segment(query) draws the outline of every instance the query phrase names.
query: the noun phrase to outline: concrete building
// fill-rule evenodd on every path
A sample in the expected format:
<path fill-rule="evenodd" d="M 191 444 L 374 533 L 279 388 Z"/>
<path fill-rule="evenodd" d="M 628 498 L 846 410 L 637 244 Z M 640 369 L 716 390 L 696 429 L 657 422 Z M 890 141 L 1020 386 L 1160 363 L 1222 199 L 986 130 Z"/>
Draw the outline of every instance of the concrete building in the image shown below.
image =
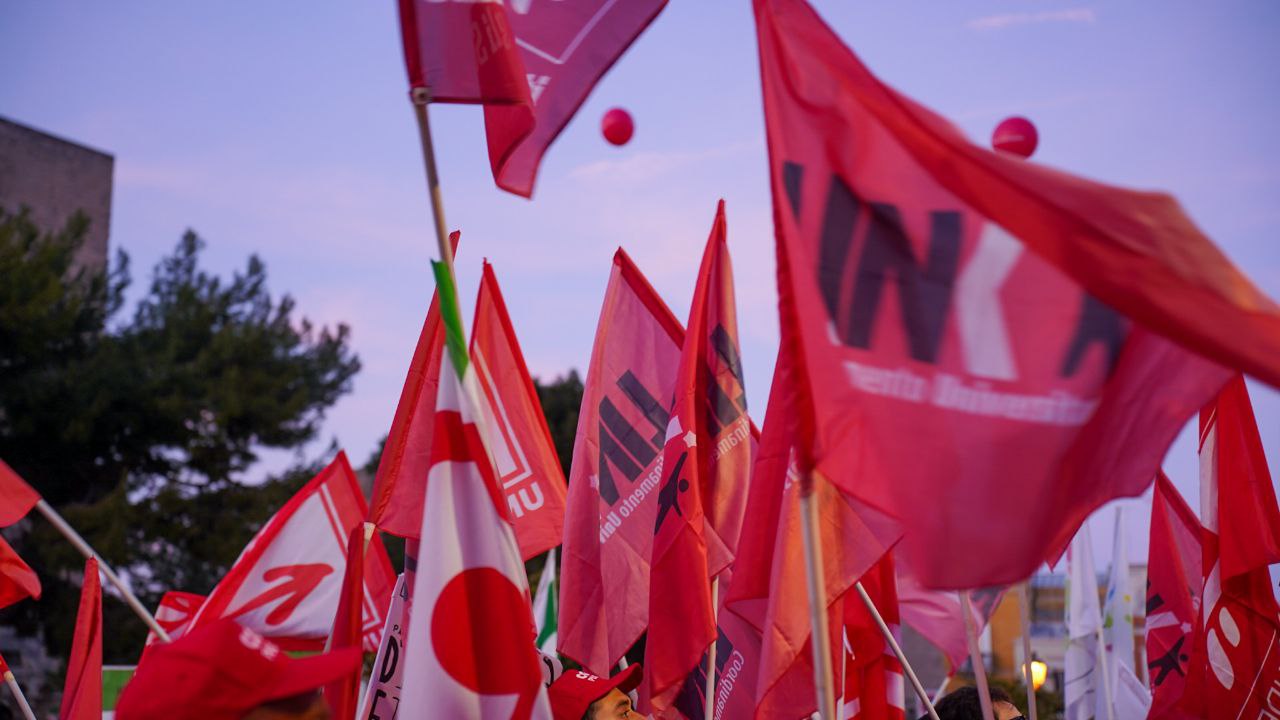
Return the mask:
<path fill-rule="evenodd" d="M 83 211 L 89 218 L 88 234 L 77 258 L 77 266 L 103 270 L 107 264 L 113 178 L 114 157 L 106 153 L 0 117 L 0 208 L 15 213 L 22 207 L 29 208 L 32 220 L 42 229 L 52 231 L 60 230 L 75 211 Z"/>

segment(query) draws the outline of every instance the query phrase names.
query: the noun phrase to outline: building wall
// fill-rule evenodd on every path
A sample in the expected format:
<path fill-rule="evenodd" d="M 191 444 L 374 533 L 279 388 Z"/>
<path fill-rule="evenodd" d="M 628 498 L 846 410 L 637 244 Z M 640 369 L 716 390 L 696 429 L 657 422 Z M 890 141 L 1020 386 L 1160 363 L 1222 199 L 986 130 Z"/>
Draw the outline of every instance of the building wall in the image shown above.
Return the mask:
<path fill-rule="evenodd" d="M 77 266 L 101 270 L 107 265 L 114 158 L 110 155 L 0 117 L 0 206 L 11 213 L 26 205 L 30 210 L 32 220 L 44 230 L 59 231 L 76 209 L 85 212 L 90 222 L 86 239 L 77 257 Z"/>

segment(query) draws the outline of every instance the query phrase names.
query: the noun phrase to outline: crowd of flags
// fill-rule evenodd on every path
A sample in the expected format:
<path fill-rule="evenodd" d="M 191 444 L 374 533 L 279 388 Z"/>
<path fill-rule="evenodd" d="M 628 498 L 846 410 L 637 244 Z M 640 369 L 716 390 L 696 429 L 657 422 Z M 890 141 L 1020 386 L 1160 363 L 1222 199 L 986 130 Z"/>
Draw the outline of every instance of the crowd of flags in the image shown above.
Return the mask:
<path fill-rule="evenodd" d="M 592 350 L 567 484 L 492 266 L 485 262 L 469 342 L 449 266 L 436 265 L 436 284 L 367 505 L 343 452 L 270 519 L 207 598 L 176 589 L 162 598 L 154 619 L 169 637 L 230 616 L 295 651 L 356 646 L 377 654 L 365 688 L 355 675 L 324 689 L 339 718 L 372 717 L 385 709 L 402 717 L 549 718 L 546 688 L 567 659 L 597 675 L 642 658 L 641 710 L 665 718 L 800 718 L 821 709 L 815 674 L 829 660 L 840 717 L 905 718 L 906 673 L 887 636 L 910 624 L 959 669 L 970 653 L 966 628 L 985 625 L 1004 591 L 1045 564 L 1065 561 L 1068 583 L 1065 695 L 1067 719 L 1280 717 L 1280 613 L 1267 566 L 1280 561 L 1280 514 L 1241 372 L 1280 385 L 1280 309 L 1235 268 L 1168 196 L 1113 188 L 975 146 L 947 121 L 880 81 L 803 0 L 754 0 L 776 236 L 781 342 L 762 426 L 752 422 L 740 355 L 726 204 L 716 207 L 686 324 L 677 319 L 622 248 L 614 256 Z M 414 102 L 484 103 L 491 165 L 499 187 L 530 196 L 539 159 L 604 72 L 662 9 L 662 0 L 477 3 L 399 0 L 405 55 Z M 1133 597 L 1121 517 L 1104 601 L 1100 602 L 1086 517 L 1112 499 L 1141 495 L 1154 482 L 1143 668 L 1135 659 Z M 88 559 L 61 717 L 90 717 L 101 710 L 102 616 L 97 560 Z M 1158 467 L 1175 434 L 1200 408 L 1201 512 L 1198 518 Z M 0 539 L 0 606 L 40 595 L 35 573 Z M 22 519 L 40 496 L 0 463 L 0 526 Z M 404 574 L 395 577 L 379 533 L 408 539 Z M 522 561 L 547 556 L 538 587 L 531 589 Z M 810 518 L 822 565 L 816 567 L 802 528 Z M 823 623 L 828 637 L 815 637 L 810 588 Z"/>

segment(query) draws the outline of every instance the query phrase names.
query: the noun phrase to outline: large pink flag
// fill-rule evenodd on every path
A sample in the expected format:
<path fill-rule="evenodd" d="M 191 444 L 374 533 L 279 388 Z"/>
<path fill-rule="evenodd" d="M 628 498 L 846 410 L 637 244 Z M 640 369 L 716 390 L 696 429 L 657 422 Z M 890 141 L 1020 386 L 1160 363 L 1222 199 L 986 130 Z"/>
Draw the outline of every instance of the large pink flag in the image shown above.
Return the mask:
<path fill-rule="evenodd" d="M 615 258 L 599 321 L 579 419 L 570 479 L 562 563 L 558 650 L 602 677 L 643 633 L 647 625 L 650 561 L 663 467 L 663 448 L 671 399 L 684 336 L 683 328 L 621 248 Z"/>
<path fill-rule="evenodd" d="M 472 363 L 481 392 L 481 409 L 489 435 L 487 439 L 522 556 L 526 560 L 560 544 L 563 532 L 566 491 L 564 477 L 538 397 L 522 354 L 499 286 L 490 264 L 485 261 L 474 317 L 470 351 Z"/>

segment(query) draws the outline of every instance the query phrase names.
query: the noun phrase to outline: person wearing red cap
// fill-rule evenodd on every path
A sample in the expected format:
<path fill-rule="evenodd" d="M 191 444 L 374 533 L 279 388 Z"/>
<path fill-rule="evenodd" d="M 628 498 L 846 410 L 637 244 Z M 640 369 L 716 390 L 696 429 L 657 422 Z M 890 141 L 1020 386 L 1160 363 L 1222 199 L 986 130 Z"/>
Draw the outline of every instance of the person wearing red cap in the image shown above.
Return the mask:
<path fill-rule="evenodd" d="M 611 678 L 603 678 L 584 671 L 567 671 L 548 687 L 548 693 L 554 720 L 619 720 L 638 717 L 627 694 L 641 683 L 641 666 L 635 663 Z"/>
<path fill-rule="evenodd" d="M 326 720 L 332 716 L 319 688 L 358 669 L 362 659 L 361 648 L 355 647 L 292 660 L 277 644 L 231 620 L 222 620 L 194 630 L 172 643 L 151 646 L 120 697 L 115 714 L 116 720 L 173 720 L 179 718 L 199 718 L 203 720 L 273 720 L 282 719 Z"/>

